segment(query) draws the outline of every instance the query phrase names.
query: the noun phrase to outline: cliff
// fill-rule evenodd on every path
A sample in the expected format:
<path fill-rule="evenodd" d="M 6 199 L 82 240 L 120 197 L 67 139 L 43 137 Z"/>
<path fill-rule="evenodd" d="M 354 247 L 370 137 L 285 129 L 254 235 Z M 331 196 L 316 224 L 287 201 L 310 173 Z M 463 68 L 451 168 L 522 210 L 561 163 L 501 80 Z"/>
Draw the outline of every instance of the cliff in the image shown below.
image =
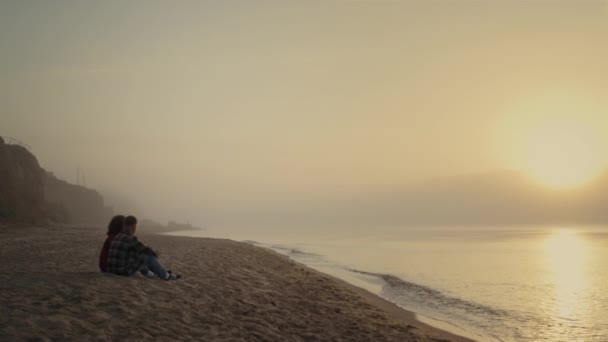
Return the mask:
<path fill-rule="evenodd" d="M 24 147 L 17 145 L 7 145 L 0 136 L 0 218 L 7 220 L 13 220 L 17 219 L 21 220 L 32 221 L 49 216 L 46 210 L 43 182 L 43 174 L 42 169 L 39 165 L 37 159 Z"/>
<path fill-rule="evenodd" d="M 95 224 L 105 222 L 112 213 L 112 209 L 104 205 L 103 199 L 96 191 L 68 183 L 57 178 L 51 173 L 43 169 L 39 164 L 35 156 L 25 147 L 18 145 L 7 144 L 0 136 L 0 221 L 26 222 L 30 223 L 37 222 L 80 223 Z"/>
<path fill-rule="evenodd" d="M 61 208 L 65 213 L 63 220 L 67 223 L 81 223 L 92 224 L 105 223 L 112 215 L 112 208 L 105 206 L 103 198 L 97 191 L 80 186 L 72 184 L 57 178 L 50 172 L 45 172 L 43 180 L 45 199 L 48 206 L 56 209 Z"/>

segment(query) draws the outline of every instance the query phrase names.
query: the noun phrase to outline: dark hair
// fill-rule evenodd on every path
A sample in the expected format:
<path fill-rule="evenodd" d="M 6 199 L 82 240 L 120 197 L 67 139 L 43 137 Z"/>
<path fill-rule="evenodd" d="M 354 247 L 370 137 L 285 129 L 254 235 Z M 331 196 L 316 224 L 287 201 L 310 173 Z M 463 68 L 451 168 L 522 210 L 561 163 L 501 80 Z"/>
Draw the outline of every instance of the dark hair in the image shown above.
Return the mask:
<path fill-rule="evenodd" d="M 113 234 L 117 234 L 121 232 L 123 228 L 125 221 L 125 216 L 121 215 L 117 215 L 113 217 L 108 225 L 108 230 L 107 234 L 109 235 Z"/>
<path fill-rule="evenodd" d="M 127 216 L 125 219 L 124 224 L 125 226 L 129 226 L 136 225 L 137 223 L 137 218 L 133 216 Z"/>

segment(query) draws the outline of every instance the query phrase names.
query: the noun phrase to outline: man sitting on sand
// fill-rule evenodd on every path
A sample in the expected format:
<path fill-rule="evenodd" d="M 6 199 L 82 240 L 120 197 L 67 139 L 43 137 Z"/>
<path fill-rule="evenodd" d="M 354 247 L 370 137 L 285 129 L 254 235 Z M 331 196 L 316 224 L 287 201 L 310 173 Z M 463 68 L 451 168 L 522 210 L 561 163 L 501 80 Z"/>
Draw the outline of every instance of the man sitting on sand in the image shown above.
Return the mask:
<path fill-rule="evenodd" d="M 130 276 L 134 274 L 138 271 L 147 276 L 152 277 L 156 276 L 165 280 L 175 280 L 181 278 L 181 275 L 165 270 L 158 260 L 158 254 L 151 248 L 144 245 L 134 236 L 137 224 L 137 219 L 133 216 L 125 217 L 123 230 L 112 239 L 108 252 L 107 267 L 107 272 L 119 275 Z"/>

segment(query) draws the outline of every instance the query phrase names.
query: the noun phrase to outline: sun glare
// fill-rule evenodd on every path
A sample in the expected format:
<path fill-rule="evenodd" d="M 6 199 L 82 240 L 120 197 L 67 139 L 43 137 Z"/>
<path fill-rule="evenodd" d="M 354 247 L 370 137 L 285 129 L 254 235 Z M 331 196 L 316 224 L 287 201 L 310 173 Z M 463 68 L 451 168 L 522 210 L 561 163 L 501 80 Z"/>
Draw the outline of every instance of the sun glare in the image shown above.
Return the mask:
<path fill-rule="evenodd" d="M 572 96 L 552 96 L 530 103 L 522 104 L 508 113 L 506 121 L 500 123 L 498 138 L 502 153 L 510 167 L 521 170 L 534 182 L 550 188 L 561 190 L 574 189 L 590 182 L 606 168 L 606 142 L 602 130 L 606 128 L 606 118 L 601 109 L 590 101 Z"/>
<path fill-rule="evenodd" d="M 586 265 L 587 265 L 590 252 L 588 242 L 579 234 L 575 230 L 565 229 L 561 229 L 552 233 L 545 242 L 547 266 L 553 281 L 556 298 L 555 303 L 555 312 L 558 317 L 563 317 L 569 319 L 575 319 L 581 316 L 587 308 L 580 296 L 584 294 L 589 282 L 589 274 Z M 554 329 L 561 329 L 557 324 Z"/>
<path fill-rule="evenodd" d="M 574 188 L 589 182 L 603 170 L 603 156 L 599 150 L 600 144 L 592 127 L 574 117 L 561 118 L 552 120 L 532 129 L 526 143 L 527 147 L 524 153 L 525 170 L 534 181 L 549 187 L 561 189 Z"/>

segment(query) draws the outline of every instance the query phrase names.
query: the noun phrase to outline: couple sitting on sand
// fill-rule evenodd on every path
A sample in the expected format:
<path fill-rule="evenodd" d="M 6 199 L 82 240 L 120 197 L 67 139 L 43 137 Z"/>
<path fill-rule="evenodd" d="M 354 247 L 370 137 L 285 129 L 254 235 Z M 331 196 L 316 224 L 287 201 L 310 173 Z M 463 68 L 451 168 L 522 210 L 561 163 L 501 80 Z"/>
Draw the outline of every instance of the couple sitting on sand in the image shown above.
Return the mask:
<path fill-rule="evenodd" d="M 108 226 L 107 238 L 103 245 L 99 259 L 99 266 L 101 271 L 118 275 L 129 276 L 133 275 L 139 271 L 142 275 L 153 278 L 157 277 L 164 280 L 175 280 L 181 278 L 181 275 L 174 273 L 169 270 L 165 270 L 158 260 L 158 255 L 156 251 L 140 242 L 134 235 L 136 230 L 137 220 L 134 216 L 127 216 L 118 215 L 113 217 Z"/>

